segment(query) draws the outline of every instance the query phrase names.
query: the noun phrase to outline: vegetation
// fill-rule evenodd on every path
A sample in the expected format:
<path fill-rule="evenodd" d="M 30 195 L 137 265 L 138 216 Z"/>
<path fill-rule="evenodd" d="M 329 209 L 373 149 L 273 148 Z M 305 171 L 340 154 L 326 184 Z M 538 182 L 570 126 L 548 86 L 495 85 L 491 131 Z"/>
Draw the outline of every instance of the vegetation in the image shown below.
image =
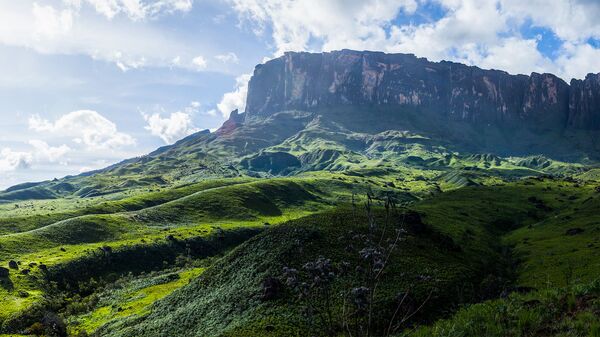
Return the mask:
<path fill-rule="evenodd" d="M 488 301 L 479 304 L 475 304 L 460 310 L 451 319 L 439 321 L 430 327 L 420 328 L 407 332 L 401 336 L 421 337 L 482 336 L 498 337 L 503 336 L 553 336 L 594 337 L 600 334 L 600 283 L 596 281 L 590 284 L 583 284 L 567 288 L 549 288 L 526 294 L 513 293 L 506 298 Z"/>
<path fill-rule="evenodd" d="M 0 193 L 0 332 L 10 335 L 85 336 L 420 336 L 599 336 L 600 175 L 594 163 L 582 158 L 556 160 L 542 155 L 503 156 L 490 153 L 470 153 L 463 147 L 411 131 L 392 130 L 354 120 L 357 115 L 332 112 L 337 121 L 298 111 L 280 113 L 219 135 L 201 132 L 149 154 L 92 173 L 45 182 L 19 185 Z"/>

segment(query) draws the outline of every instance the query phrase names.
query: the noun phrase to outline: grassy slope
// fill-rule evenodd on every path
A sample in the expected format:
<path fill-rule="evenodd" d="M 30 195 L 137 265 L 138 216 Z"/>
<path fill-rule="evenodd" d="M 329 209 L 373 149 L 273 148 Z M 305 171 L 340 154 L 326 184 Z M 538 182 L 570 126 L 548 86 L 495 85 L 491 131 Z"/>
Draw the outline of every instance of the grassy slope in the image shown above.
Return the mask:
<path fill-rule="evenodd" d="M 506 232 L 502 239 L 505 244 L 513 246 L 514 257 L 520 261 L 517 270 L 517 284 L 539 289 L 528 294 L 514 294 L 505 299 L 494 300 L 466 307 L 450 319 L 438 322 L 430 327 L 423 327 L 413 332 L 407 332 L 406 336 L 424 337 L 533 336 L 594 336 L 600 336 L 600 259 L 600 224 L 598 218 L 600 203 L 600 194 L 595 191 L 595 184 L 584 184 L 546 179 L 542 181 L 530 180 L 511 186 L 494 189 L 494 194 L 510 196 L 512 205 L 525 204 L 534 204 L 536 213 L 547 213 L 544 217 L 535 216 L 539 221 L 529 220 L 520 224 L 515 230 Z M 473 208 L 494 215 L 493 210 L 474 203 Z M 583 229 L 581 233 L 567 236 L 567 231 L 574 228 Z M 466 194 L 469 190 L 461 190 L 453 194 L 457 195 Z M 510 210 L 510 206 L 504 205 L 499 209 Z M 444 197 L 456 199 L 451 193 Z"/>
<path fill-rule="evenodd" d="M 142 318 L 130 318 L 109 324 L 100 330 L 101 336 L 165 336 L 169 335 L 188 336 L 291 336 L 306 334 L 306 324 L 297 313 L 299 309 L 286 297 L 273 302 L 260 300 L 261 282 L 268 276 L 281 276 L 283 266 L 299 267 L 306 262 L 322 255 L 337 261 L 354 258 L 352 254 L 345 252 L 344 248 L 351 242 L 351 238 L 340 239 L 350 230 L 365 231 L 366 216 L 346 208 L 306 217 L 273 228 L 243 244 L 208 270 L 197 280 L 156 304 L 149 316 Z M 384 303 L 392 302 L 397 292 L 410 288 L 415 297 L 423 300 L 429 288 L 435 286 L 441 289 L 428 304 L 429 315 L 435 315 L 436 308 L 446 307 L 459 300 L 455 295 L 447 295 L 466 282 L 477 278 L 477 273 L 468 263 L 472 256 L 448 250 L 443 244 L 428 237 L 409 234 L 391 259 L 397 268 L 390 270 L 387 280 L 381 287 L 380 298 Z M 414 280 L 431 276 L 431 281 L 418 283 Z M 401 216 L 396 216 L 393 222 L 396 227 L 401 224 Z"/>
<path fill-rule="evenodd" d="M 553 288 L 526 294 L 513 294 L 506 298 L 489 301 L 467 307 L 459 311 L 451 319 L 439 321 L 432 326 L 419 328 L 414 331 L 409 331 L 401 336 L 406 337 L 478 337 L 482 336 L 491 337 L 523 336 L 582 337 L 600 337 L 600 281 L 594 283 L 575 286 L 568 288 Z"/>
<path fill-rule="evenodd" d="M 138 277 L 127 277 L 120 280 L 116 283 L 108 286 L 97 294 L 94 294 L 95 303 L 92 310 L 88 312 L 85 311 L 72 316 L 69 320 L 72 332 L 75 334 L 81 331 L 92 333 L 101 326 L 115 320 L 130 316 L 142 316 L 148 313 L 151 305 L 155 302 L 190 282 L 190 280 L 198 276 L 204 272 L 205 268 L 201 267 L 196 267 L 175 271 L 169 270 L 165 272 L 152 273 Z"/>
<path fill-rule="evenodd" d="M 515 246 L 515 254 L 523 261 L 519 269 L 519 284 L 539 288 L 544 288 L 550 286 L 568 286 L 578 283 L 588 283 L 598 278 L 600 274 L 600 212 L 600 193 L 594 192 L 594 185 L 578 186 L 572 183 L 563 183 L 561 192 L 557 195 L 552 193 L 552 200 L 548 200 L 548 204 L 560 207 L 561 211 L 555 215 L 512 232 L 504 238 L 507 243 Z M 569 236 L 568 230 L 583 231 Z"/>
<path fill-rule="evenodd" d="M 595 184 L 581 184 L 559 180 L 547 179 L 528 179 L 523 181 L 502 186 L 486 187 L 470 187 L 442 194 L 415 207 L 427 214 L 435 214 L 426 219 L 445 232 L 462 238 L 463 242 L 471 239 L 466 231 L 477 232 L 489 228 L 498 238 L 497 243 L 513 247 L 513 258 L 521 262 L 517 271 L 519 285 L 540 288 L 551 286 L 563 286 L 570 282 L 591 282 L 600 275 L 600 262 L 597 257 L 600 253 L 600 222 L 598 217 L 600 204 L 600 193 L 595 192 Z M 567 235 L 567 230 L 580 227 L 584 232 L 574 235 Z"/>
<path fill-rule="evenodd" d="M 103 336 L 137 335 L 161 335 L 176 325 L 172 322 L 181 320 L 192 312 L 197 314 L 178 334 L 184 336 L 197 334 L 215 336 L 294 335 L 292 327 L 299 326 L 290 307 L 261 302 L 258 298 L 260 281 L 270 275 L 277 275 L 283 265 L 298 265 L 318 255 L 337 257 L 343 256 L 343 246 L 336 242 L 341 234 L 360 224 L 344 217 L 352 212 L 345 210 L 338 214 L 332 213 L 300 219 L 267 232 L 245 244 L 211 269 L 199 280 L 157 304 L 149 317 L 124 320 L 102 328 Z M 406 271 L 427 270 L 448 283 L 435 285 L 443 291 L 468 296 L 461 292 L 468 282 L 494 272 L 502 258 L 501 249 L 504 244 L 515 245 L 516 256 L 508 257 L 521 259 L 522 263 L 516 278 L 518 284 L 529 285 L 528 281 L 536 279 L 526 266 L 536 264 L 536 254 L 548 254 L 547 247 L 541 246 L 532 253 L 523 251 L 522 244 L 515 241 L 522 231 L 535 229 L 545 223 L 572 213 L 575 208 L 588 207 L 591 213 L 598 205 L 592 185 L 580 186 L 569 182 L 538 179 L 529 179 L 521 182 L 491 187 L 469 187 L 442 194 L 415 205 L 414 209 L 424 214 L 425 222 L 454 239 L 464 250 L 459 256 L 434 251 L 435 243 L 413 243 L 412 248 L 402 250 L 404 255 L 393 269 Z M 592 279 L 598 275 L 597 256 L 586 243 L 599 239 L 593 230 L 586 228 L 572 245 L 584 250 L 581 259 L 572 262 L 571 267 L 564 265 L 560 256 L 556 264 L 542 266 L 548 274 L 562 275 L 570 268 L 588 271 L 582 281 Z M 542 231 L 547 235 L 539 239 L 540 243 L 549 238 L 558 242 L 573 238 L 565 236 L 565 231 L 585 219 L 589 219 L 590 213 L 582 213 L 580 218 L 573 218 L 571 222 L 554 223 L 556 230 Z M 292 241 L 307 249 L 295 253 Z M 459 302 L 458 298 L 446 299 L 446 309 L 452 301 Z M 405 279 L 399 279 L 395 283 L 400 289 Z M 531 237 L 528 241 L 536 243 L 539 238 Z M 418 247 L 428 247 L 425 252 Z M 174 312 L 167 308 L 178 308 Z M 570 199 L 568 203 L 560 198 Z M 264 330 L 268 326 L 269 333 Z"/>
<path fill-rule="evenodd" d="M 313 192 L 320 193 L 318 180 L 308 180 L 298 183 L 289 181 L 261 181 L 225 186 L 199 191 L 169 202 L 138 211 L 122 213 L 79 216 L 30 231 L 0 236 L 0 259 L 5 266 L 9 259 L 14 259 L 21 263 L 21 269 L 28 268 L 29 263 L 42 263 L 50 267 L 76 260 L 102 246 L 109 245 L 114 248 L 136 245 L 151 245 L 158 240 L 163 240 L 168 235 L 182 239 L 189 237 L 210 235 L 216 228 L 230 229 L 241 227 L 262 227 L 265 222 L 275 223 L 304 215 L 327 205 L 314 203 L 318 197 L 304 188 L 313 188 Z M 28 277 L 13 271 L 6 285 L 0 288 L 1 320 L 26 308 L 42 298 L 43 292 L 37 284 Z M 26 291 L 30 296 L 22 298 L 17 294 L 21 290 Z"/>
<path fill-rule="evenodd" d="M 78 216 L 29 231 L 0 236 L 0 260 L 7 260 L 12 257 L 58 246 L 110 241 L 125 239 L 140 238 L 157 234 L 165 227 L 182 226 L 192 226 L 206 224 L 225 224 L 232 221 L 254 223 L 270 220 L 278 220 L 286 210 L 301 212 L 303 207 L 311 211 L 310 201 L 315 201 L 317 197 L 300 185 L 292 181 L 279 181 L 273 180 L 247 183 L 202 190 L 171 201 L 137 211 L 108 214 Z"/>
<path fill-rule="evenodd" d="M 242 183 L 250 181 L 248 179 L 221 179 L 209 180 L 198 183 L 179 186 L 154 192 L 133 191 L 110 196 L 119 199 L 107 201 L 107 197 L 67 199 L 53 199 L 49 200 L 21 202 L 0 205 L 0 234 L 7 234 L 27 231 L 46 226 L 56 222 L 79 216 L 91 214 L 110 214 L 119 212 L 134 211 L 158 205 L 184 197 L 191 194 L 210 189 Z"/>
<path fill-rule="evenodd" d="M 68 204 L 70 200 L 42 201 L 31 202 L 31 216 L 24 218 L 25 227 L 19 227 L 16 233 L 0 235 L 0 265 L 7 265 L 8 260 L 13 259 L 21 264 L 20 269 L 30 269 L 33 276 L 39 276 L 38 266 L 29 267 L 30 263 L 59 267 L 81 259 L 107 245 L 116 250 L 129 247 L 150 247 L 170 236 L 180 240 L 211 235 L 219 228 L 229 230 L 246 227 L 262 227 L 266 223 L 275 224 L 306 215 L 330 207 L 331 203 L 350 200 L 353 188 L 359 195 L 371 191 L 378 193 L 387 188 L 383 182 L 359 178 L 364 187 L 355 188 L 355 183 L 343 175 L 334 175 L 340 178 L 334 180 L 330 174 L 318 174 L 301 178 L 260 180 L 232 179 L 215 180 L 184 186 L 170 190 L 138 194 L 114 200 L 97 199 L 98 204 L 82 199 L 82 205 L 71 205 L 72 213 L 61 212 L 60 203 Z M 45 293 L 38 282 L 13 270 L 10 277 L 0 291 L 0 321 L 19 313 L 43 299 Z M 59 216 L 76 215 L 71 218 L 47 225 L 37 225 L 41 215 L 47 214 L 49 202 Z M 22 215 L 26 210 L 11 208 L 10 213 Z M 411 199 L 408 193 L 398 191 L 398 197 Z M 78 215 L 92 212 L 108 213 L 104 214 Z M 4 214 L 3 219 L 10 220 L 11 214 Z M 27 297 L 19 296 L 20 291 L 26 292 Z M 26 230 L 28 226 L 34 226 L 34 230 Z"/>
<path fill-rule="evenodd" d="M 84 203 L 63 213 L 57 204 L 50 213 L 45 202 L 35 202 L 32 207 L 43 205 L 26 220 L 24 227 L 16 226 L 0 237 L 0 260 L 16 259 L 22 263 L 21 268 L 31 262 L 42 262 L 50 266 L 59 266 L 78 259 L 106 244 L 114 248 L 151 244 L 163 240 L 167 234 L 182 239 L 210 234 L 218 227 L 262 226 L 264 222 L 277 223 L 307 215 L 328 207 L 333 203 L 349 201 L 352 190 L 360 194 L 370 191 L 380 195 L 391 192 L 402 200 L 416 200 L 408 191 L 418 196 L 437 195 L 414 206 L 435 229 L 450 236 L 463 247 L 469 262 L 454 260 L 464 267 L 455 269 L 470 276 L 482 277 L 494 271 L 502 245 L 514 246 L 514 259 L 522 260 L 517 275 L 517 283 L 539 288 L 591 281 L 600 271 L 597 256 L 599 247 L 598 210 L 600 204 L 593 180 L 582 184 L 550 179 L 530 179 L 508 184 L 499 179 L 483 178 L 485 182 L 498 185 L 466 187 L 439 195 L 439 189 L 453 190 L 461 185 L 459 181 L 450 181 L 447 186 L 437 180 L 443 172 L 416 168 L 408 169 L 384 167 L 380 169 L 355 169 L 340 173 L 313 173 L 294 178 L 249 181 L 241 179 L 211 181 L 168 190 L 121 197 L 116 200 L 103 200 L 100 204 Z M 221 292 L 246 292 L 252 299 L 264 273 L 253 273 L 256 269 L 265 272 L 269 262 L 252 261 L 263 256 L 249 254 L 247 258 L 238 254 L 226 259 L 203 276 L 211 286 L 210 291 L 202 301 L 215 301 Z M 3 317 L 22 311 L 42 298 L 44 291 L 28 277 L 13 272 L 9 283 L 0 288 Z M 263 333 L 263 326 L 286 320 L 277 312 L 279 308 L 263 312 L 273 319 L 266 323 L 256 319 L 261 311 L 237 313 L 228 329 L 220 323 L 210 328 L 216 334 L 230 334 L 241 329 L 250 335 Z M 26 229 L 48 213 L 75 217 L 31 230 Z M 437 266 L 448 258 L 442 254 L 424 262 L 436 266 L 433 271 L 444 275 L 444 266 Z M 337 246 L 327 241 L 313 250 L 334 253 Z M 24 209 L 8 209 L 1 219 L 22 213 Z M 238 280 L 234 274 L 246 269 L 249 281 Z M 132 322 L 130 318 L 109 323 L 115 328 Z M 566 230 L 580 227 L 584 231 L 576 235 L 565 235 Z M 205 314 L 212 320 L 224 313 L 217 311 Z M 27 291 L 28 297 L 19 297 L 19 290 Z M 298 258 L 309 259 L 309 254 Z M 414 261 L 423 261 L 413 255 Z M 229 263 L 239 269 L 230 269 Z M 336 231 L 348 229 L 340 226 Z M 91 212 L 106 213 L 85 215 Z"/>

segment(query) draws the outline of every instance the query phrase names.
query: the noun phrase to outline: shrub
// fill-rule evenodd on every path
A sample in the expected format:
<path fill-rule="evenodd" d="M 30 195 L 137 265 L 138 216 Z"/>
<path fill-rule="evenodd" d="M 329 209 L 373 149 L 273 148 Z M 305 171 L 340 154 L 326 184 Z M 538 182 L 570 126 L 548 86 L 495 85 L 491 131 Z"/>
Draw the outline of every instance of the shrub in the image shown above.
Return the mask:
<path fill-rule="evenodd" d="M 37 323 L 33 323 L 27 330 L 26 328 L 26 333 L 31 335 L 40 336 L 44 334 L 45 332 L 45 330 L 43 324 L 39 322 L 35 322 Z"/>
<path fill-rule="evenodd" d="M 9 268 L 14 269 L 18 269 L 18 263 L 16 261 L 12 260 L 11 259 L 8 263 Z"/>
<path fill-rule="evenodd" d="M 67 337 L 67 330 L 66 325 L 62 319 L 54 313 L 49 312 L 44 315 L 42 322 L 46 336 L 51 337 Z"/>

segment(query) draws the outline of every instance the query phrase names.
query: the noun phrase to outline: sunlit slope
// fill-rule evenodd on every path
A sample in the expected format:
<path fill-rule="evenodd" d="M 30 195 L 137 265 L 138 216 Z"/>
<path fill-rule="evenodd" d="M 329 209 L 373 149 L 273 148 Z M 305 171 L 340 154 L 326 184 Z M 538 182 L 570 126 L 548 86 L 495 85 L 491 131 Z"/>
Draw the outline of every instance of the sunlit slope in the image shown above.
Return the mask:
<path fill-rule="evenodd" d="M 129 247 L 151 247 L 158 242 L 167 242 L 171 237 L 175 240 L 207 236 L 220 231 L 226 232 L 236 228 L 247 227 L 262 228 L 266 222 L 275 223 L 303 215 L 327 206 L 327 203 L 321 202 L 319 182 L 315 180 L 297 181 L 281 180 L 276 181 L 237 182 L 197 191 L 180 198 L 135 211 L 77 216 L 35 229 L 0 236 L 0 259 L 3 265 L 7 265 L 9 260 L 16 260 L 20 265 L 19 270 L 12 270 L 8 280 L 10 287 L 0 288 L 4 295 L 0 301 L 3 319 L 41 300 L 44 286 L 39 282 L 40 264 L 51 270 L 64 264 L 72 262 L 108 247 L 112 250 L 125 249 Z M 131 204 L 131 198 L 113 202 L 105 202 L 109 206 Z M 154 195 L 134 197 L 138 200 L 151 198 L 153 204 L 158 202 Z M 18 291 L 25 291 L 26 297 L 19 298 Z M 31 276 L 20 273 L 25 269 L 31 272 Z M 35 221 L 38 217 L 32 216 L 30 220 Z M 107 210 L 105 206 L 96 208 Z M 112 209 L 121 210 L 121 206 Z"/>
<path fill-rule="evenodd" d="M 399 272 L 403 276 L 385 286 L 392 293 L 402 290 L 412 275 L 429 273 L 438 283 L 411 281 L 421 287 L 421 295 L 433 286 L 439 293 L 416 319 L 440 317 L 435 308 L 443 308 L 446 313 L 453 311 L 460 302 L 474 302 L 501 295 L 489 289 L 520 289 L 524 286 L 533 286 L 539 290 L 593 281 L 600 272 L 597 256 L 600 252 L 597 243 L 600 238 L 592 223 L 596 222 L 590 216 L 600 204 L 594 184 L 582 184 L 563 180 L 534 178 L 492 187 L 480 186 L 463 188 L 438 195 L 415 204 L 409 208 L 418 212 L 431 231 L 418 234 L 410 231 L 393 264 L 390 279 Z M 261 301 L 261 285 L 266 277 L 282 277 L 282 267 L 289 266 L 300 268 L 302 264 L 321 256 L 337 261 L 352 259 L 345 249 L 348 244 L 344 234 L 364 230 L 367 221 L 361 207 L 357 209 L 347 208 L 299 219 L 269 230 L 245 243 L 210 269 L 199 279 L 175 294 L 158 302 L 147 317 L 120 320 L 100 329 L 102 336 L 153 335 L 175 332 L 179 335 L 236 336 L 294 336 L 306 331 L 292 297 L 283 294 L 283 299 L 275 301 Z M 555 256 L 554 250 L 565 252 L 550 263 L 540 263 L 540 256 Z M 388 309 L 382 308 L 378 311 L 383 321 Z M 580 227 L 584 230 L 572 235 L 570 229 Z M 573 217 L 574 208 L 581 212 L 581 217 Z M 538 283 L 536 275 L 542 276 L 546 283 Z M 557 227 L 546 231 L 543 227 L 551 224 Z M 521 240 L 525 232 L 529 233 L 529 240 Z"/>

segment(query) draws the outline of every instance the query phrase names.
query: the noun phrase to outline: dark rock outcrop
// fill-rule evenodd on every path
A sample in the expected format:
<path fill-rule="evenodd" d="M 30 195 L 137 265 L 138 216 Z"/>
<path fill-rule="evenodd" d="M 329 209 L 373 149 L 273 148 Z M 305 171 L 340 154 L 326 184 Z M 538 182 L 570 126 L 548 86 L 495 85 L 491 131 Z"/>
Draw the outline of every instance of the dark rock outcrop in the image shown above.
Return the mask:
<path fill-rule="evenodd" d="M 580 228 L 571 228 L 567 230 L 565 234 L 568 236 L 572 236 L 580 234 L 584 232 L 584 229 Z"/>
<path fill-rule="evenodd" d="M 238 113 L 238 108 L 230 113 L 229 119 L 223 123 L 223 124 L 216 132 L 217 134 L 222 135 L 226 135 L 232 133 L 237 127 L 243 123 L 244 119 L 244 114 L 242 113 L 243 114 Z"/>
<path fill-rule="evenodd" d="M 493 123 L 526 125 L 535 128 L 554 129 L 574 128 L 600 130 L 600 75 L 588 75 L 585 80 L 573 80 L 570 85 L 552 74 L 513 75 L 497 70 L 484 70 L 477 67 L 450 62 L 433 62 L 407 54 L 388 54 L 377 52 L 343 50 L 326 53 L 287 53 L 283 56 L 256 67 L 249 86 L 246 110 L 246 118 L 261 118 L 280 111 L 293 110 L 314 111 L 337 107 L 384 107 L 412 109 L 422 113 L 431 113 L 448 120 L 486 124 Z"/>

